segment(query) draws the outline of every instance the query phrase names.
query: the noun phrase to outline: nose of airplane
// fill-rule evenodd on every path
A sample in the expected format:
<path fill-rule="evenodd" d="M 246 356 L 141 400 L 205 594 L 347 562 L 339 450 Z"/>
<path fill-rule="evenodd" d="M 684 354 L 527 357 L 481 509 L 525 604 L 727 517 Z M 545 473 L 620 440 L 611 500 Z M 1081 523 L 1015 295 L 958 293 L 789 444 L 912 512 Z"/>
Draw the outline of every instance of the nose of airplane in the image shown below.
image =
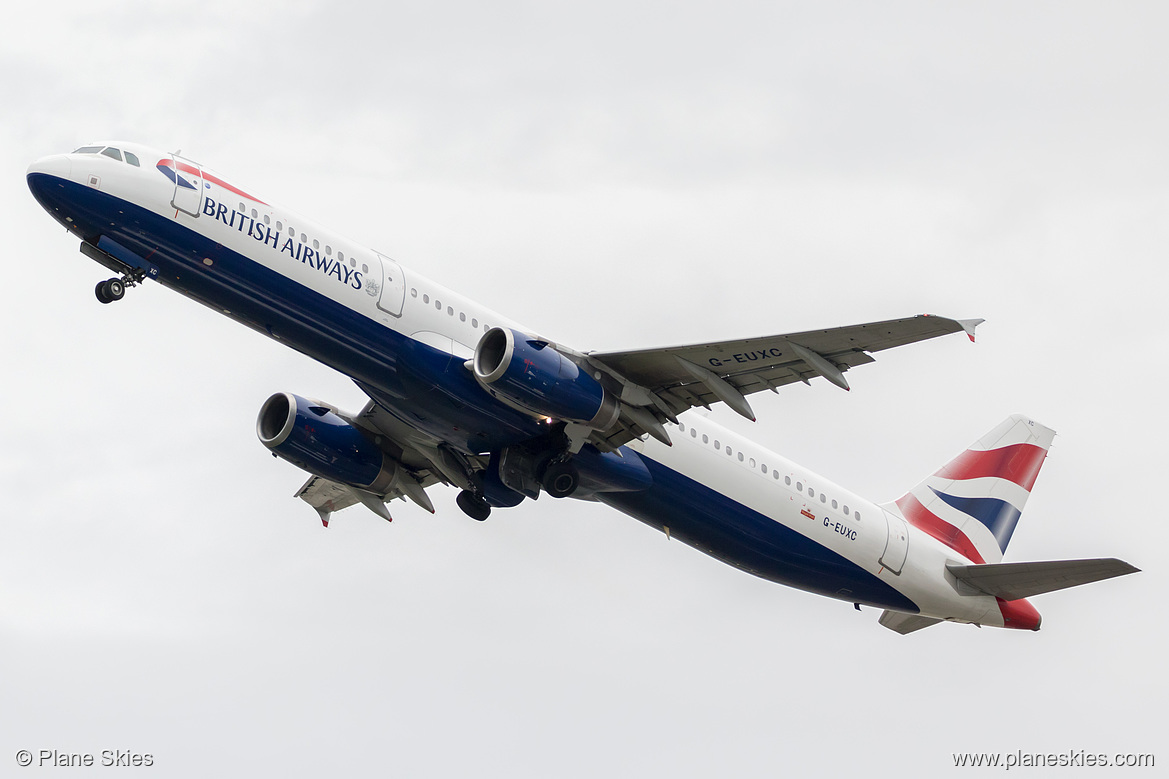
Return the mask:
<path fill-rule="evenodd" d="M 68 155 L 57 154 L 45 157 L 34 162 L 29 166 L 26 176 L 27 183 L 34 197 L 49 213 L 59 217 L 56 212 L 59 210 L 62 193 L 62 181 L 70 179 L 71 169 L 71 161 Z"/>
<path fill-rule="evenodd" d="M 54 176 L 60 178 L 68 178 L 71 172 L 71 163 L 69 155 L 57 154 L 42 158 L 32 163 L 27 170 L 27 177 L 31 180 L 35 174 Z"/>

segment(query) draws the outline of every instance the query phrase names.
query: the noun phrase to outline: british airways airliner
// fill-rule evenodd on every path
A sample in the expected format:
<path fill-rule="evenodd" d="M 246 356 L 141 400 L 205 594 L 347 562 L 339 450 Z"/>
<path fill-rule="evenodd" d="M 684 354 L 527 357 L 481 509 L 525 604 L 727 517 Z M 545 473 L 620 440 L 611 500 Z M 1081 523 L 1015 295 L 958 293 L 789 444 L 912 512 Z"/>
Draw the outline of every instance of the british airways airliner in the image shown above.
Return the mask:
<path fill-rule="evenodd" d="M 846 370 L 873 361 L 873 352 L 953 333 L 973 334 L 980 321 L 924 316 L 741 340 L 618 352 L 584 352 L 550 340 L 374 251 L 248 192 L 193 160 L 134 143 L 97 143 L 38 160 L 28 168 L 27 183 L 41 206 L 80 240 L 80 251 L 115 274 L 95 287 L 98 300 L 108 305 L 149 280 L 178 292 L 352 377 L 370 401 L 356 415 L 289 392 L 274 393 L 260 408 L 256 433 L 266 448 L 311 475 L 295 495 L 312 507 L 326 526 L 333 512 L 358 504 L 391 521 L 388 501 L 405 498 L 433 513 L 426 489 L 439 482 L 459 488 L 458 506 L 474 520 L 544 494 L 606 504 L 720 560 L 761 578 L 882 611 L 879 624 L 904 634 L 944 621 L 1031 630 L 1041 626 L 1030 596 L 1138 571 L 1117 559 L 1001 562 L 1055 434 L 1024 415 L 1011 416 L 900 498 L 878 505 L 714 423 L 693 409 L 721 403 L 754 421 L 749 394 L 822 379 L 847 391 Z"/>

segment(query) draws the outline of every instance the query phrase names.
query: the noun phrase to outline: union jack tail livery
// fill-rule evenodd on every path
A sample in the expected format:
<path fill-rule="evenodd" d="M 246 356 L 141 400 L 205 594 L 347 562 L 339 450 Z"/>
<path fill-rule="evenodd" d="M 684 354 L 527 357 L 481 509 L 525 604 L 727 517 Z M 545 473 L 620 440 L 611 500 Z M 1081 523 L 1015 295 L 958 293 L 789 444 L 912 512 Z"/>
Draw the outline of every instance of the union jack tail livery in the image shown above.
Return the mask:
<path fill-rule="evenodd" d="M 992 563 L 1001 561 L 1055 435 L 1054 431 L 1022 415 L 1012 415 L 962 453 L 886 508 L 900 514 L 911 524 L 975 563 Z"/>

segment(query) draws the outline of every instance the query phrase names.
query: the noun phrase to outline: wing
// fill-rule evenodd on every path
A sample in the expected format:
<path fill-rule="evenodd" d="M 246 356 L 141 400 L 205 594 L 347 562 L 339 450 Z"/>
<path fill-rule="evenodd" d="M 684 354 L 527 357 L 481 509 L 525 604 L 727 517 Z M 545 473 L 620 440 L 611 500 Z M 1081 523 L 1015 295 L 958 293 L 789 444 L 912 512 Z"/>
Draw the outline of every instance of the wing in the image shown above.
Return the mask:
<path fill-rule="evenodd" d="M 666 436 L 660 424 L 663 420 L 676 421 L 676 415 L 690 408 L 722 401 L 750 420 L 756 418 L 745 396 L 753 393 L 822 377 L 842 388 L 850 389 L 843 374 L 852 367 L 875 361 L 871 353 L 956 332 L 965 332 L 973 340 L 975 327 L 984 320 L 954 320 L 927 314 L 908 318 L 759 338 L 633 351 L 591 353 L 587 355 L 589 363 L 622 385 L 622 416 L 616 426 L 595 436 L 613 448 L 646 432 L 659 438 Z"/>
<path fill-rule="evenodd" d="M 435 465 L 435 448 L 426 441 L 415 440 L 416 431 L 405 426 L 390 415 L 372 399 L 356 417 L 343 416 L 347 421 L 367 431 L 374 437 L 396 466 L 392 480 L 375 493 L 313 475 L 293 496 L 302 499 L 316 510 L 324 526 L 328 526 L 331 513 L 360 503 L 389 522 L 392 518 L 385 504 L 394 499 L 409 499 L 432 513 L 436 511 L 424 489 L 441 481 L 451 480 Z"/>
<path fill-rule="evenodd" d="M 331 513 L 355 505 L 358 501 L 357 497 L 344 485 L 318 476 L 311 476 L 309 480 L 302 486 L 294 496 L 303 500 L 315 509 L 320 517 L 323 525 L 327 528 Z"/>

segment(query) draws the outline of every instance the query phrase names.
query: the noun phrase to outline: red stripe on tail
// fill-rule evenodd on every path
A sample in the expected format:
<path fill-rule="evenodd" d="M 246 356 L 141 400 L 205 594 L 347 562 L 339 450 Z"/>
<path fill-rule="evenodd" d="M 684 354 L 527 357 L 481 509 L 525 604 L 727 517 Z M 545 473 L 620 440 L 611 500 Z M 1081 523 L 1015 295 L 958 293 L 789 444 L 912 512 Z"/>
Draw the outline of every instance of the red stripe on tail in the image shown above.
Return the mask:
<path fill-rule="evenodd" d="M 986 477 L 1000 477 L 1011 481 L 1030 492 L 1046 456 L 1046 450 L 1031 444 L 1016 444 L 989 451 L 967 450 L 934 474 L 943 478 L 963 480 Z"/>
<path fill-rule="evenodd" d="M 906 520 L 915 526 L 975 563 L 981 564 L 986 562 L 969 538 L 958 528 L 935 515 L 924 507 L 914 495 L 908 494 L 895 502 Z"/>

